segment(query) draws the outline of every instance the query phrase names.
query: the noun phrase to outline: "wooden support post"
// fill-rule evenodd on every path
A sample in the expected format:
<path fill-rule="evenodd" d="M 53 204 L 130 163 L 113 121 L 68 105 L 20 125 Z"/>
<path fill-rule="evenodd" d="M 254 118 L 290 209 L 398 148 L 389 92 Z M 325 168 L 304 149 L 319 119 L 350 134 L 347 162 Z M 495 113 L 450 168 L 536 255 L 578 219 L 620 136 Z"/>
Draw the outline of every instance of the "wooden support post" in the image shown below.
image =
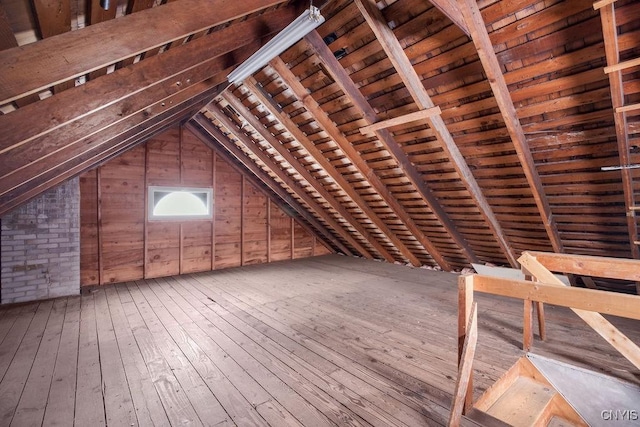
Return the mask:
<path fill-rule="evenodd" d="M 271 262 L 271 202 L 271 198 L 268 197 L 267 200 L 267 262 Z M 315 234 L 314 237 L 315 239 Z"/>
<path fill-rule="evenodd" d="M 530 351 L 532 345 L 533 339 L 533 305 L 531 299 L 525 299 L 523 302 L 523 309 L 524 307 L 523 316 L 523 350 L 526 352 Z"/>
<path fill-rule="evenodd" d="M 469 332 L 467 329 L 471 316 L 474 297 L 473 296 L 473 275 L 459 276 L 458 283 L 458 367 L 462 363 L 464 354 L 465 341 Z M 462 413 L 464 413 L 471 408 L 473 395 L 473 380 L 469 377 L 466 393 L 464 400 L 464 407 Z"/>
<path fill-rule="evenodd" d="M 245 242 L 245 220 L 244 222 L 245 216 L 245 177 L 243 173 L 241 176 L 240 205 L 240 225 L 241 223 L 240 232 L 241 233 L 240 240 L 240 265 L 243 266 L 245 262 L 244 250 Z"/>
<path fill-rule="evenodd" d="M 535 302 L 535 308 L 537 312 L 538 324 L 539 336 L 540 340 L 545 341 L 546 339 L 546 325 L 544 309 L 544 303 L 537 301 L 539 302 Z"/>
<path fill-rule="evenodd" d="M 294 251 L 295 245 L 295 230 L 294 221 L 292 217 L 290 217 L 290 246 L 291 258 L 293 261 L 295 254 L 295 249 Z"/>
<path fill-rule="evenodd" d="M 462 357 L 458 366 L 458 377 L 454 393 L 453 402 L 448 425 L 451 427 L 458 427 L 463 413 L 467 412 L 471 409 L 471 405 L 473 372 L 473 362 L 478 335 L 477 326 L 477 302 L 472 302 L 471 311 L 466 328 L 467 332 L 461 354 Z"/>
<path fill-rule="evenodd" d="M 544 305 L 542 302 L 536 301 L 533 307 L 537 315 L 539 336 L 543 342 L 546 338 L 546 324 L 544 310 Z M 535 278 L 531 275 L 523 268 L 523 272 L 525 275 L 525 280 L 530 281 L 535 281 Z M 532 337 L 533 340 L 533 334 Z"/>
<path fill-rule="evenodd" d="M 101 167 L 96 168 L 97 197 L 97 227 L 98 249 L 98 284 L 103 286 L 104 282 L 104 273 L 103 250 L 102 216 L 102 201 L 101 178 Z"/>
<path fill-rule="evenodd" d="M 217 195 L 216 190 L 216 171 L 217 155 L 216 151 L 212 150 L 212 187 L 213 191 L 212 210 L 211 237 L 211 270 L 215 270 L 215 259 L 216 225 L 216 199 Z"/>

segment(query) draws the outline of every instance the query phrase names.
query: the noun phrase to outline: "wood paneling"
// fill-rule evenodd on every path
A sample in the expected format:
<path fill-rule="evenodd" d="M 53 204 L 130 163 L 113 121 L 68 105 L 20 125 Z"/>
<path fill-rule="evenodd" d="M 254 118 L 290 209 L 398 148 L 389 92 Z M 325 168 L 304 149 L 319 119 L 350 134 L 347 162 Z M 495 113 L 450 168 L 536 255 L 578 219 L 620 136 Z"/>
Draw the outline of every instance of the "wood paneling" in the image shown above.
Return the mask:
<path fill-rule="evenodd" d="M 268 262 L 269 256 L 274 261 L 331 253 L 324 245 L 301 226 L 295 222 L 293 239 L 291 233 L 293 219 L 266 195 L 248 182 L 242 184 L 243 176 L 224 160 L 216 156 L 189 131 L 175 127 L 151 139 L 142 145 L 81 176 L 81 282 L 83 286 L 166 276 Z M 180 221 L 147 221 L 146 188 L 152 185 L 214 188 L 214 217 L 210 220 Z M 292 240 L 296 248 L 292 252 Z"/>

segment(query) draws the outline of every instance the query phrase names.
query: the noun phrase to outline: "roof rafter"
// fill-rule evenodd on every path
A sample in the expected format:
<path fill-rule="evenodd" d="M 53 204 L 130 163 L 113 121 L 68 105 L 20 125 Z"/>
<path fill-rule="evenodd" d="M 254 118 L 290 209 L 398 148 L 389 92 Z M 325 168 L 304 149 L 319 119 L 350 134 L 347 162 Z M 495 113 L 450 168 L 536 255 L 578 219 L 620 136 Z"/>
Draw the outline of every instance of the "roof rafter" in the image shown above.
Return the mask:
<path fill-rule="evenodd" d="M 363 256 L 367 258 L 374 258 L 370 251 L 361 244 L 336 220 L 327 213 L 325 209 L 298 184 L 277 165 L 274 160 L 261 150 L 257 149 L 253 151 L 250 147 L 254 144 L 245 134 L 234 129 L 235 125 L 223 112 L 215 108 L 207 108 L 207 112 L 226 127 L 234 138 L 240 142 L 274 173 L 295 195 L 303 201 L 337 233 L 357 251 Z"/>
<path fill-rule="evenodd" d="M 519 120 L 498 60 L 479 9 L 475 0 L 465 0 L 460 2 L 463 17 L 471 34 L 471 38 L 475 46 L 499 108 L 521 164 L 528 183 L 533 195 L 549 239 L 555 252 L 564 252 L 563 244 L 539 175 L 525 135 Z"/>
<path fill-rule="evenodd" d="M 619 157 L 621 166 L 630 165 L 630 147 L 629 140 L 626 113 L 618 109 L 624 105 L 624 90 L 621 69 L 608 73 L 611 95 Z M 633 208 L 635 204 L 632 177 L 632 170 L 622 167 L 621 176 L 625 203 L 627 224 L 632 256 L 636 259 L 640 258 L 640 247 L 636 243 L 639 239 L 636 212 Z M 617 29 L 614 3 L 602 5 L 600 12 L 607 64 L 611 65 L 618 64 L 619 57 Z M 640 294 L 640 283 L 637 287 L 638 294 Z"/>
<path fill-rule="evenodd" d="M 439 266 L 448 271 L 452 269 L 450 264 L 435 246 L 413 221 L 410 216 L 379 178 L 374 171 L 363 159 L 327 114 L 313 98 L 281 59 L 276 58 L 271 61 L 271 66 L 275 69 L 286 84 L 311 113 L 320 125 L 340 148 L 350 161 L 367 180 L 384 201 L 424 248 L 434 259 Z M 319 151 L 317 156 L 325 157 Z"/>
<path fill-rule="evenodd" d="M 389 240 L 402 254 L 408 260 L 415 266 L 419 266 L 422 264 L 412 252 L 368 205 L 366 201 L 361 197 L 353 187 L 320 151 L 315 146 L 314 142 L 310 140 L 306 134 L 302 132 L 289 116 L 275 108 L 274 101 L 263 94 L 261 90 L 257 87 L 257 83 L 252 76 L 245 81 L 245 84 L 251 91 L 262 103 L 285 127 L 323 169 L 332 179 L 349 197 L 356 205 Z M 375 243 L 375 236 L 369 235 L 368 239 L 372 245 Z M 393 256 L 391 260 L 387 259 L 390 263 L 394 261 Z M 352 219 L 357 223 L 357 218 Z"/>
<path fill-rule="evenodd" d="M 0 79 L 0 104 L 4 104 L 27 95 L 38 92 L 54 85 L 102 68 L 154 48 L 188 36 L 197 32 L 284 2 L 286 0 L 246 0 L 242 1 L 218 0 L 183 0 L 179 2 L 174 2 L 69 32 L 15 49 L 0 51 L 0 63 L 5 64 Z M 269 28 L 269 19 L 262 17 L 261 22 Z M 111 40 L 117 36 L 118 43 L 105 43 L 105 40 Z M 264 32 L 260 34 L 251 34 L 258 37 L 264 36 Z M 295 8 L 289 6 L 289 10 L 295 12 Z"/>
<path fill-rule="evenodd" d="M 217 75 L 232 63 L 224 55 L 252 42 L 255 34 L 278 31 L 288 24 L 290 11 L 282 8 L 268 15 L 274 19 L 267 25 L 260 19 L 250 19 L 131 66 L 29 105 L 0 117 L 0 207 L 18 192 L 21 198 L 35 188 L 40 188 L 47 173 L 52 170 L 64 170 L 64 165 L 71 165 L 88 150 L 107 149 L 122 132 L 146 122 L 177 104 L 188 102 L 188 97 L 198 97 L 205 93 L 216 95 L 215 86 L 226 80 L 226 74 Z M 33 117 L 43 118 L 34 123 Z M 243 59 L 234 54 L 236 60 Z"/>
<path fill-rule="evenodd" d="M 184 126 L 196 135 L 202 142 L 213 150 L 239 172 L 245 174 L 252 184 L 257 187 L 259 182 L 263 184 L 296 212 L 302 218 L 312 226 L 312 230 L 303 223 L 301 224 L 314 234 L 319 233 L 326 244 L 333 246 L 347 255 L 353 256 L 352 252 L 331 234 L 329 230 L 314 217 L 270 176 L 261 169 L 252 161 L 248 158 L 215 126 L 201 114 L 197 114 L 193 119 L 187 122 Z M 236 165 L 236 161 L 242 166 Z"/>
<path fill-rule="evenodd" d="M 220 91 L 219 83 L 225 80 L 226 72 L 222 72 L 218 76 L 165 99 L 170 106 L 165 108 L 160 101 L 151 105 L 143 112 L 114 128 L 109 129 L 109 133 L 105 133 L 89 136 L 83 140 L 83 145 L 91 148 L 78 151 L 64 162 L 53 166 L 38 173 L 37 180 L 32 179 L 0 197 L 0 215 L 1 215 L 60 183 L 113 158 L 179 121 L 187 118 L 202 107 Z"/>
<path fill-rule="evenodd" d="M 382 14 L 375 4 L 368 0 L 355 0 L 358 7 L 370 26 L 412 97 L 420 109 L 430 108 L 435 106 L 420 79 L 393 32 L 386 23 Z M 443 149 L 452 163 L 461 180 L 485 219 L 488 225 L 511 265 L 517 265 L 514 253 L 499 222 L 470 169 L 447 128 L 441 116 L 437 116 L 426 120 Z"/>
<path fill-rule="evenodd" d="M 381 245 L 375 237 L 315 178 L 295 156 L 288 151 L 282 144 L 239 99 L 227 91 L 221 95 L 259 134 L 261 138 L 277 151 L 309 184 L 337 212 L 363 237 L 389 262 L 394 262 L 395 258 L 388 251 L 385 247 Z M 350 193 L 354 192 L 343 189 L 358 207 L 377 225 L 374 219 L 369 216 L 369 209 L 364 201 L 352 198 Z M 288 125 L 281 122 L 287 129 L 302 145 L 307 147 L 302 141 L 306 138 L 298 128 L 294 126 L 290 131 Z M 279 119 L 280 115 L 274 114 L 267 103 L 266 108 Z M 420 265 L 419 261 L 414 256 L 415 264 Z M 346 182 L 347 189 L 353 190 Z M 249 90 L 256 87 L 248 85 Z M 333 177 L 330 171 L 326 171 L 329 175 Z M 253 149 L 253 144 L 247 147 Z"/>
<path fill-rule="evenodd" d="M 479 262 L 473 250 L 444 210 L 434 194 L 424 181 L 420 173 L 411 162 L 401 146 L 395 141 L 391 132 L 386 129 L 380 129 L 373 131 L 378 140 L 393 157 L 402 171 L 416 189 L 421 197 L 470 262 Z M 377 115 L 374 110 L 329 49 L 317 32 L 312 32 L 304 38 L 313 51 L 323 62 L 325 68 L 341 89 L 348 97 L 366 121 L 371 124 L 378 122 Z M 361 159 L 357 162 L 367 166 Z M 357 159 L 361 156 L 355 155 L 353 159 Z"/>
<path fill-rule="evenodd" d="M 430 2 L 446 16 L 459 28 L 468 36 L 471 36 L 469 29 L 463 17 L 460 16 L 460 10 L 456 0 L 430 0 Z"/>

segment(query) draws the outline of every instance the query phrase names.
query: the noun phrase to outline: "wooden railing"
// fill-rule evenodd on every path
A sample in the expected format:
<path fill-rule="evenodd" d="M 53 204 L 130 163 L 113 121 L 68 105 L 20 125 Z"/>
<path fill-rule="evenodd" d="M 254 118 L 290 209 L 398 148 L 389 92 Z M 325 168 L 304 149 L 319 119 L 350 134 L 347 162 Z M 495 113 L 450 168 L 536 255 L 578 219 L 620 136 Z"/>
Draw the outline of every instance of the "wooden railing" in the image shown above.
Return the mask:
<path fill-rule="evenodd" d="M 539 305 L 539 318 L 544 326 L 543 302 L 571 309 L 636 367 L 640 370 L 640 348 L 608 321 L 600 313 L 640 320 L 640 296 L 589 289 L 569 287 L 554 275 L 552 271 L 573 274 L 640 281 L 640 261 L 621 259 L 532 252 L 526 252 L 517 260 L 521 263 L 523 274 L 532 280 L 514 280 L 481 275 L 465 275 L 459 277 L 458 320 L 458 351 L 459 376 L 450 419 L 454 419 L 471 408 L 473 387 L 472 368 L 473 352 L 465 351 L 465 343 L 475 342 L 477 331 L 469 326 L 476 324 L 472 321 L 475 316 L 474 292 L 479 292 L 522 299 L 524 303 L 523 343 L 526 351 L 531 346 L 533 323 L 533 304 Z"/>

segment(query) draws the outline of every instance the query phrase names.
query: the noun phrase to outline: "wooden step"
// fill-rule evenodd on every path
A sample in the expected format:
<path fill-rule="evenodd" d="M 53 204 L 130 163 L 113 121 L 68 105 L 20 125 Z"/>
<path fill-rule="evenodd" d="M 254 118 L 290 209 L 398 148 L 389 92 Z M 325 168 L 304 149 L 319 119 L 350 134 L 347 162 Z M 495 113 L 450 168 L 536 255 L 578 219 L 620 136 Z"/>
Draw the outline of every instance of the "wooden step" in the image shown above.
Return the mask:
<path fill-rule="evenodd" d="M 537 421 L 544 415 L 547 407 L 553 398 L 557 394 L 554 389 L 547 385 L 527 377 L 518 377 L 514 382 L 496 401 L 488 410 L 487 413 L 496 418 L 516 427 L 521 426 L 529 426 L 536 425 Z"/>
<path fill-rule="evenodd" d="M 547 427 L 573 427 L 576 425 L 575 424 L 563 418 L 557 416 L 553 416 L 547 425 Z"/>

